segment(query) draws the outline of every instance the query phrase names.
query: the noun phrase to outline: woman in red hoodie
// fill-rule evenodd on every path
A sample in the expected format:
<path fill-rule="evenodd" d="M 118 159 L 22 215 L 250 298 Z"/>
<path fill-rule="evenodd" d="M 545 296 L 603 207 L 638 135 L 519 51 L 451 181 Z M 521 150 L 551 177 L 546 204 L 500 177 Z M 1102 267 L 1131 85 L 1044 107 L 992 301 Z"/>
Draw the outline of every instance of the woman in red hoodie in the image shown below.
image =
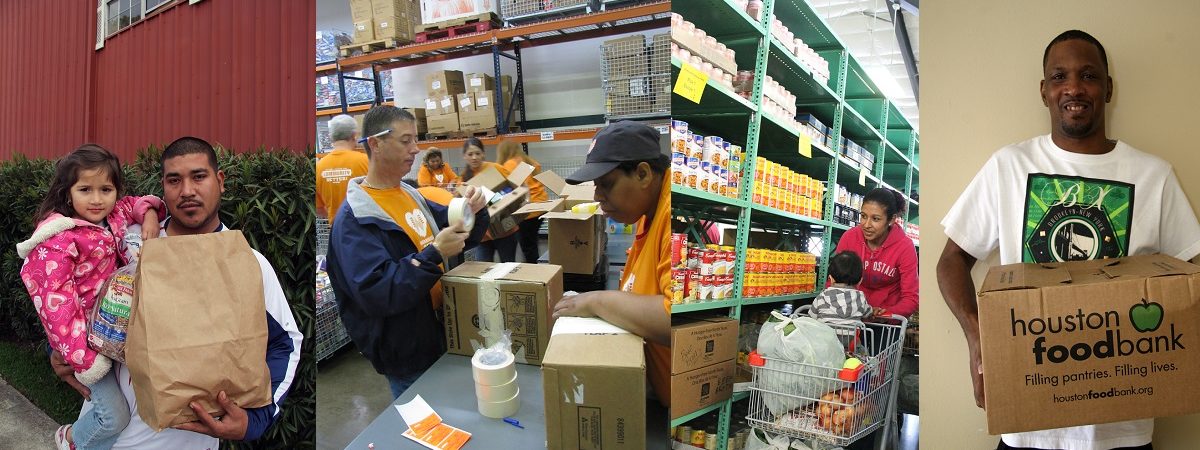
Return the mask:
<path fill-rule="evenodd" d="M 885 188 L 876 188 L 867 193 L 863 201 L 859 225 L 845 232 L 833 254 L 846 250 L 857 253 L 863 261 L 863 274 L 859 289 L 865 293 L 869 304 L 877 310 L 881 309 L 890 314 L 896 314 L 908 317 L 919 310 L 918 260 L 914 244 L 895 219 L 904 211 L 906 203 L 902 195 L 895 191 Z"/>

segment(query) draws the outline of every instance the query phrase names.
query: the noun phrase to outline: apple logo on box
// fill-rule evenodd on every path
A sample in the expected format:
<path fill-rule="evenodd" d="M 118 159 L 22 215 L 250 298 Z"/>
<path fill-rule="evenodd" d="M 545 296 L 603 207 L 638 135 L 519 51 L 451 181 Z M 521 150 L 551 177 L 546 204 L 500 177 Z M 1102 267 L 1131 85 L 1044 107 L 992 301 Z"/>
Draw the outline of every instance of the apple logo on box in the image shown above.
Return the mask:
<path fill-rule="evenodd" d="M 1163 320 L 1164 312 L 1162 306 L 1156 302 L 1148 302 L 1144 297 L 1140 304 L 1135 303 L 1130 309 L 1129 315 L 1134 328 L 1140 332 L 1152 332 L 1158 329 Z"/>

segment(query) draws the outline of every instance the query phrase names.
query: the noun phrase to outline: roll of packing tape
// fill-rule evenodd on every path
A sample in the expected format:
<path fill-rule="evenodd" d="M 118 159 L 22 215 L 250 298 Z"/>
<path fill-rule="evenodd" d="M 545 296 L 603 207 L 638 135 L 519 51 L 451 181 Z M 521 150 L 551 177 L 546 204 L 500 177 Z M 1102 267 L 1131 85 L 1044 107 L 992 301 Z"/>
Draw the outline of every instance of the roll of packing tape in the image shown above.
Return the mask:
<path fill-rule="evenodd" d="M 448 211 L 448 221 L 451 226 L 457 223 L 462 223 L 464 231 L 471 231 L 475 221 L 475 217 L 471 210 L 470 206 L 467 199 L 459 197 L 451 200 Z"/>
<path fill-rule="evenodd" d="M 497 402 L 476 401 L 480 414 L 486 417 L 499 419 L 515 415 L 519 409 L 520 404 L 519 395 L 519 389 L 511 398 Z"/>
<path fill-rule="evenodd" d="M 492 386 L 479 383 L 475 383 L 475 392 L 477 397 L 477 401 L 482 402 L 494 402 L 506 400 L 514 396 L 519 391 L 516 375 L 514 372 L 514 377 L 508 382 L 498 385 Z"/>
<path fill-rule="evenodd" d="M 498 352 L 490 351 L 478 351 L 472 358 L 472 364 L 473 378 L 476 383 L 492 386 L 497 386 L 505 383 L 515 378 L 516 374 L 515 363 L 515 356 L 510 352 L 503 352 L 502 357 L 500 361 L 492 361 L 489 359 L 497 356 Z M 487 362 L 484 362 L 485 355 L 490 355 Z"/>

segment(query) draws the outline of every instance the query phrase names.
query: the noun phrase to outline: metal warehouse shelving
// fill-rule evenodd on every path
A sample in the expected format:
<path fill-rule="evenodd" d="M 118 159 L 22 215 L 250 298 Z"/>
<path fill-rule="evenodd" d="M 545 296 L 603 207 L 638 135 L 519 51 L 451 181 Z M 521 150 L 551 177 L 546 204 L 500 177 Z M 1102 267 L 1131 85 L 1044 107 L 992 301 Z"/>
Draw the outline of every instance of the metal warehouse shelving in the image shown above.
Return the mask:
<path fill-rule="evenodd" d="M 496 90 L 496 112 L 498 136 L 482 139 L 488 146 L 507 138 L 523 143 L 550 140 L 591 139 L 596 129 L 556 131 L 551 139 L 543 139 L 540 133 L 529 134 L 525 124 L 526 113 L 521 56 L 521 49 L 665 27 L 669 26 L 670 1 L 656 1 L 627 5 L 603 5 L 598 11 L 587 14 L 550 20 L 411 44 L 361 55 L 342 58 L 335 63 L 318 66 L 317 73 L 336 73 L 342 93 L 343 105 L 317 111 L 317 116 L 334 115 L 368 110 L 373 104 L 351 106 L 345 103 L 344 84 L 348 77 L 343 73 L 370 68 L 376 81 L 380 71 L 443 61 L 491 53 L 493 60 L 493 77 L 499 82 L 502 75 L 500 63 L 502 57 L 516 62 L 512 99 L 506 111 L 500 109 L 502 104 L 500 89 Z M 437 140 L 418 143 L 422 148 L 458 143 L 463 140 Z M 380 82 L 375 82 L 376 104 L 384 97 Z M 511 126 L 518 126 L 519 132 L 507 133 Z"/>

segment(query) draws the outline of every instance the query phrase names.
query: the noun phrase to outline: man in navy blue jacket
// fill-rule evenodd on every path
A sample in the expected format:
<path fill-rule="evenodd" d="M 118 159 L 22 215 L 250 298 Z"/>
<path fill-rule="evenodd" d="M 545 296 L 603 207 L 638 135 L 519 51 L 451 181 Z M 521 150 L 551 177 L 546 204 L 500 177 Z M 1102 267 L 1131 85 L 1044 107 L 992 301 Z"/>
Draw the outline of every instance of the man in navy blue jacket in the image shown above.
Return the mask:
<path fill-rule="evenodd" d="M 367 176 L 349 180 L 345 202 L 338 208 L 331 233 L 327 257 L 328 271 L 343 323 L 357 347 L 379 372 L 388 378 L 393 397 L 397 397 L 445 352 L 445 340 L 441 316 L 441 293 L 440 280 L 446 269 L 445 263 L 479 242 L 487 228 L 489 219 L 483 194 L 472 186 L 460 187 L 459 194 L 466 199 L 475 218 L 474 228 L 466 230 L 461 222 L 450 225 L 447 206 L 427 199 L 415 188 L 400 181 L 410 170 L 417 156 L 415 119 L 409 112 L 390 106 L 376 106 L 364 117 L 363 132 L 369 162 Z"/>

